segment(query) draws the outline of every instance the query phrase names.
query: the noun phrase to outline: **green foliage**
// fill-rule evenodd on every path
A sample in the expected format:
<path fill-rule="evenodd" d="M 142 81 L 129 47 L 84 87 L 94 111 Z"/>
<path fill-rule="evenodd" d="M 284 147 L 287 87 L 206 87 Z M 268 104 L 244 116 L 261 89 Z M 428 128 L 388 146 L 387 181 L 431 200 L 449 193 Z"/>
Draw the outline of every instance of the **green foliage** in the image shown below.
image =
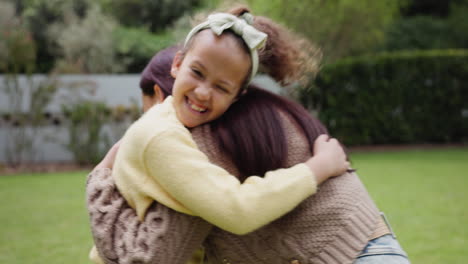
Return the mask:
<path fill-rule="evenodd" d="M 468 9 L 468 4 L 463 5 L 454 5 L 451 10 L 448 16 L 443 18 L 439 17 L 419 15 L 419 16 L 404 17 L 395 22 L 387 29 L 385 42 L 380 50 L 386 50 L 390 51 L 399 50 L 439 49 L 459 49 L 468 48 L 468 35 L 465 33 L 468 32 L 468 16 L 466 16 Z"/>
<path fill-rule="evenodd" d="M 70 22 L 70 20 L 78 20 L 83 18 L 86 14 L 91 2 L 88 0 L 69 0 L 65 1 L 61 0 L 25 0 L 21 1 L 16 1 L 18 4 L 18 15 L 24 20 L 32 34 L 37 46 L 37 72 L 48 72 L 54 68 L 57 54 L 57 39 L 58 35 L 50 36 L 50 27 L 57 24 Z"/>
<path fill-rule="evenodd" d="M 172 24 L 174 21 L 185 13 L 198 6 L 201 1 L 199 0 L 116 0 L 112 1 L 102 1 L 106 11 L 111 14 L 123 25 L 129 27 L 142 27 L 147 28 L 152 32 L 156 32 L 161 30 Z"/>
<path fill-rule="evenodd" d="M 30 32 L 24 24 L 22 23 L 20 18 L 16 16 L 14 5 L 8 2 L 0 2 L 0 71 L 15 74 L 22 72 L 30 73 L 34 70 L 36 59 L 36 47 Z"/>
<path fill-rule="evenodd" d="M 140 73 L 144 68 L 148 62 L 156 52 L 175 43 L 174 39 L 169 32 L 162 32 L 156 35 L 142 28 L 129 28 L 120 26 L 115 29 L 113 33 L 113 36 L 115 40 L 116 50 L 119 59 L 124 61 L 127 65 L 127 72 Z"/>
<path fill-rule="evenodd" d="M 386 37 L 387 39 L 385 44 L 382 50 L 407 50 L 430 49 L 440 49 L 455 48 L 453 42 L 451 29 L 445 19 L 427 16 L 414 16 L 416 17 L 403 18 L 392 25 L 387 31 Z"/>
<path fill-rule="evenodd" d="M 54 69 L 66 73 L 97 73 L 120 72 L 124 71 L 126 65 L 117 59 L 115 43 L 112 33 L 117 24 L 112 17 L 104 15 L 97 4 L 88 0 L 26 0 L 17 2 L 17 12 L 32 33 L 32 37 L 38 48 L 36 53 L 37 61 L 37 72 L 48 72 Z"/>
<path fill-rule="evenodd" d="M 451 14 L 448 20 L 448 24 L 450 25 L 450 29 L 453 34 L 451 37 L 457 45 L 451 48 L 468 48 L 468 34 L 466 34 L 468 31 L 468 15 L 467 17 L 468 9 L 468 0 L 463 0 L 464 2 L 463 4 L 455 5 L 452 8 Z"/>
<path fill-rule="evenodd" d="M 435 50 L 428 51 L 391 53 L 347 59 L 325 66 L 319 74 L 314 87 L 302 90 L 300 95 L 301 101 L 310 107 L 319 110 L 319 116 L 334 135 L 350 145 L 372 144 L 468 142 L 468 50 Z"/>
<path fill-rule="evenodd" d="M 63 105 L 62 110 L 65 116 L 67 116 L 69 120 L 68 124 L 69 140 L 65 147 L 74 155 L 74 160 L 80 164 L 97 164 L 104 156 L 105 152 L 109 149 L 110 145 L 109 139 L 103 134 L 102 129 L 105 123 L 109 121 L 110 111 L 104 103 L 89 101 L 82 101 L 73 105 Z"/>
<path fill-rule="evenodd" d="M 112 73 L 117 72 L 140 72 L 148 59 L 164 45 L 172 44 L 187 33 L 189 16 L 197 11 L 205 12 L 221 6 L 223 11 L 241 1 L 250 5 L 254 14 L 265 15 L 293 29 L 323 49 L 324 62 L 330 63 L 347 56 L 355 56 L 377 51 L 415 49 L 467 48 L 468 44 L 467 0 L 436 1 L 412 0 L 334 0 L 330 1 L 318 0 L 303 1 L 293 0 L 137 0 L 2 0 L 2 3 L 12 3 L 18 16 L 25 24 L 32 37 L 32 41 L 36 47 L 35 51 L 36 63 L 34 70 L 38 72 L 48 72 L 56 66 L 66 72 Z M 5 8 L 0 8 L 0 20 L 9 16 L 4 16 Z M 437 18 L 420 16 L 434 13 Z M 0 50 L 0 65 L 4 61 Z M 421 15 L 415 18 L 404 15 Z M 402 11 L 404 17 L 399 16 Z"/>
<path fill-rule="evenodd" d="M 56 69 L 61 72 L 70 73 L 94 73 L 121 72 L 124 68 L 123 62 L 117 59 L 116 47 L 112 32 L 115 28 L 115 23 L 113 19 L 104 15 L 98 6 L 93 5 L 89 7 L 85 15 L 82 19 L 72 12 L 66 17 L 65 22 L 57 22 L 49 27 L 49 38 L 54 40 L 56 48 L 54 51 L 57 59 L 56 64 Z"/>
<path fill-rule="evenodd" d="M 8 2 L 0 2 L 0 72 L 4 72 L 4 82 L 0 84 L 0 88 L 3 95 L 7 97 L 7 106 L 10 122 L 5 125 L 6 146 L 4 150 L 7 161 L 10 166 L 18 166 L 27 161 L 34 161 L 36 150 L 35 143 L 41 139 L 37 132 L 38 128 L 45 119 L 43 113 L 48 104 L 52 99 L 57 89 L 55 78 L 49 77 L 42 81 L 38 81 L 34 80 L 32 74 L 36 66 L 36 46 L 29 31 L 16 14 L 14 5 Z M 23 87 L 20 84 L 20 73 L 25 73 Z"/>
<path fill-rule="evenodd" d="M 168 27 L 180 17 L 197 7 L 207 0 L 119 0 L 115 1 L 103 0 L 96 1 L 84 0 L 22 0 L 18 1 L 6 0 L 15 3 L 18 14 L 26 23 L 27 27 L 32 33 L 32 38 L 38 47 L 36 51 L 37 63 L 36 70 L 40 72 L 48 72 L 55 69 L 63 73 L 99 73 L 140 72 L 152 56 L 163 47 L 174 43 L 169 33 L 163 29 Z M 153 35 L 155 31 L 158 35 Z"/>
<path fill-rule="evenodd" d="M 380 1 L 368 0 L 336 0 L 332 1 L 314 0 L 307 1 L 295 0 L 247 0 L 255 14 L 261 14 L 269 17 L 276 21 L 280 21 L 295 31 L 300 33 L 323 48 L 324 54 L 324 60 L 329 62 L 349 55 L 365 53 L 384 40 L 384 31 L 389 24 L 397 18 L 399 9 L 406 1 L 396 0 L 384 0 Z"/>
<path fill-rule="evenodd" d="M 437 16 L 442 17 L 447 16 L 450 12 L 450 6 L 467 0 L 446 0 L 442 1 L 438 0 L 408 0 L 408 5 L 403 8 L 402 12 L 404 16 L 416 16 L 420 15 Z"/>

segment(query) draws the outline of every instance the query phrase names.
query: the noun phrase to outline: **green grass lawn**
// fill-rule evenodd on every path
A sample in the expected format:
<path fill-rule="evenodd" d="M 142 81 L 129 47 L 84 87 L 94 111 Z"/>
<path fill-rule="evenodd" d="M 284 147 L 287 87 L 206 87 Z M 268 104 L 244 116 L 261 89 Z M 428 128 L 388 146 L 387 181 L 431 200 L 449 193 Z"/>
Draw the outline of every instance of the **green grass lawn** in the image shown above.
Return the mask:
<path fill-rule="evenodd" d="M 352 159 L 354 164 L 380 209 L 386 213 L 402 245 L 409 255 L 413 263 L 468 263 L 468 191 L 468 148 L 416 151 L 418 150 L 381 153 L 352 153 Z M 88 263 L 87 255 L 92 243 L 89 232 L 87 214 L 85 209 L 84 188 L 86 172 L 69 173 L 35 174 L 8 176 L 0 176 L 0 263 L 39 264 Z"/>
<path fill-rule="evenodd" d="M 35 174 L 0 177 L 0 201 L 2 201 L 0 208 L 0 263 L 7 263 L 30 264 L 34 263 L 41 264 L 88 263 L 87 254 L 92 244 L 92 240 L 88 226 L 88 218 L 85 206 L 84 187 L 87 172 L 74 173 Z"/>
<path fill-rule="evenodd" d="M 468 148 L 463 149 L 441 150 L 417 150 L 400 152 L 374 153 L 356 153 L 352 154 L 354 165 L 375 201 L 380 209 L 385 212 L 401 244 L 408 254 L 413 263 L 422 263 L 426 264 L 435 263 L 468 263 Z"/>

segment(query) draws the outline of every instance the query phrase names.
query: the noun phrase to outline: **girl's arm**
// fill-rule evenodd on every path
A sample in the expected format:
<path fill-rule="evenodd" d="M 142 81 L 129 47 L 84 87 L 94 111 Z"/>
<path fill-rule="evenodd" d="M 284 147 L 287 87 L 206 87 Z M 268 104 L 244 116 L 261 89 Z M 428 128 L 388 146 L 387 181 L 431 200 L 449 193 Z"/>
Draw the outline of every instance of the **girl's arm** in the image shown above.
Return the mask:
<path fill-rule="evenodd" d="M 140 263 L 144 264 L 157 263 L 164 263 L 185 264 L 192 254 L 200 245 L 211 229 L 212 225 L 199 218 L 176 212 L 156 202 L 151 205 L 144 220 L 139 221 L 134 210 L 129 206 L 116 188 L 111 175 L 111 170 L 105 167 L 111 167 L 112 163 L 105 163 L 107 156 L 88 177 L 86 188 L 87 203 L 92 233 L 96 246 L 91 253 L 93 262 L 110 264 L 119 263 Z"/>
<path fill-rule="evenodd" d="M 317 186 L 317 180 L 310 167 L 318 164 L 310 161 L 308 165 L 302 163 L 287 169 L 281 169 L 266 173 L 264 177 L 251 176 L 242 184 L 225 170 L 210 163 L 207 157 L 196 146 L 188 131 L 181 129 L 171 129 L 152 139 L 144 150 L 144 162 L 149 174 L 156 175 L 156 181 L 178 201 L 195 214 L 221 228 L 236 234 L 246 234 L 278 218 L 291 210 L 307 197 L 316 192 Z M 342 168 L 342 173 L 347 168 Z M 324 180 L 326 176 L 319 179 Z"/>

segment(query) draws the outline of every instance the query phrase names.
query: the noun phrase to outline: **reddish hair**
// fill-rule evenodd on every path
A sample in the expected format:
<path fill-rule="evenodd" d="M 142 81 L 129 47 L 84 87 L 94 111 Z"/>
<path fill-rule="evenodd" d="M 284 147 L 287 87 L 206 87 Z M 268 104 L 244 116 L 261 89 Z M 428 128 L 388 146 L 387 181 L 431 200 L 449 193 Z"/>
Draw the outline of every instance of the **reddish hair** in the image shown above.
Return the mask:
<path fill-rule="evenodd" d="M 319 64 L 322 56 L 321 51 L 305 38 L 298 35 L 268 18 L 261 16 L 254 16 L 254 21 L 253 26 L 257 29 L 267 34 L 268 38 L 265 47 L 259 51 L 259 59 L 261 68 L 259 70 L 269 75 L 282 85 L 287 85 L 296 82 L 307 83 L 311 76 L 315 76 L 319 69 Z M 229 10 L 228 13 L 239 17 L 245 13 L 250 13 L 250 10 L 244 6 L 239 6 Z"/>
<path fill-rule="evenodd" d="M 222 150 L 231 158 L 241 174 L 241 180 L 250 175 L 263 175 L 268 171 L 285 167 L 288 153 L 287 138 L 283 129 L 281 113 L 292 119 L 301 129 L 307 139 L 310 146 L 312 147 L 316 138 L 321 134 L 328 134 L 327 130 L 323 124 L 316 118 L 310 115 L 307 110 L 297 103 L 250 84 L 246 94 L 242 96 L 219 118 L 210 123 L 212 133 Z"/>
<path fill-rule="evenodd" d="M 268 35 L 264 48 L 259 50 L 259 71 L 267 74 L 273 78 L 282 85 L 287 85 L 298 82 L 305 85 L 318 71 L 321 58 L 321 51 L 317 48 L 309 41 L 266 17 L 260 16 L 254 16 L 253 26 Z M 222 33 L 231 35 L 238 45 L 245 53 L 250 55 L 250 52 L 243 39 L 229 29 Z M 239 6 L 226 12 L 236 16 L 241 16 L 246 13 L 250 13 L 249 9 L 243 6 Z M 198 34 L 196 34 L 182 50 L 184 55 L 191 47 Z M 248 73 L 241 86 L 242 89 L 247 87 L 252 68 L 250 68 Z"/>

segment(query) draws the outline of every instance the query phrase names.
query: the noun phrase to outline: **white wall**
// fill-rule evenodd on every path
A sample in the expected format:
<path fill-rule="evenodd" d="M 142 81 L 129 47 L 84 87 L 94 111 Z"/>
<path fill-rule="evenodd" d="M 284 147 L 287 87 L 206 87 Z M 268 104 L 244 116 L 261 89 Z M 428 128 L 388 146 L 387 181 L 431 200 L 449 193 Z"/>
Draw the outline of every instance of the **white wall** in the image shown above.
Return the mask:
<path fill-rule="evenodd" d="M 67 104 L 77 100 L 84 99 L 103 102 L 110 106 L 119 106 L 117 105 L 130 106 L 136 104 L 141 105 L 139 82 L 139 74 L 132 74 L 130 75 L 62 75 L 57 78 L 59 85 L 59 89 L 52 101 L 47 107 L 47 111 L 54 115 L 59 115 L 63 104 Z M 46 161 L 73 161 L 73 156 L 64 146 L 68 141 L 68 132 L 65 126 L 55 126 L 51 124 L 39 129 L 35 135 L 38 140 L 36 147 L 37 152 L 33 161 L 37 162 Z M 7 141 L 11 140 L 7 133 L 16 133 L 13 129 L 0 118 L 0 162 L 4 163 L 7 159 L 6 152 Z M 9 99 L 5 91 L 5 76 L 0 74 L 0 113 L 8 112 L 10 106 Z M 29 111 L 26 103 L 30 97 L 27 92 L 28 86 L 27 78 L 22 75 L 19 79 L 20 86 L 25 92 L 22 107 L 23 111 Z M 114 137 L 118 134 L 123 133 L 124 129 L 120 129 L 116 132 L 114 127 L 106 126 L 104 129 L 106 133 L 110 134 Z M 33 75 L 33 84 L 37 84 L 47 77 L 43 75 Z"/>
<path fill-rule="evenodd" d="M 126 75 L 61 75 L 57 78 L 59 89 L 52 101 L 48 106 L 46 111 L 53 115 L 61 116 L 61 106 L 71 103 L 75 101 L 84 99 L 103 102 L 110 107 L 114 107 L 119 105 L 128 106 L 136 104 L 141 108 L 141 93 L 139 87 L 139 74 L 128 74 Z M 39 128 L 35 135 L 36 139 L 35 149 L 37 150 L 32 161 L 37 162 L 45 162 L 52 161 L 64 162 L 73 161 L 73 156 L 64 146 L 68 141 L 68 132 L 66 126 L 49 124 L 49 125 Z M 6 124 L 0 116 L 0 164 L 7 161 L 6 151 L 7 145 L 12 140 L 8 133 L 16 133 L 9 124 Z M 0 74 L 0 114 L 4 113 L 9 111 L 10 104 L 4 88 L 5 76 Z M 257 76 L 254 82 L 275 92 L 279 93 L 281 89 L 271 78 L 264 76 Z M 125 123 L 117 126 L 106 125 L 103 130 L 112 139 L 118 138 L 124 133 L 125 128 L 129 125 Z M 29 111 L 27 103 L 30 97 L 27 91 L 29 83 L 27 77 L 21 76 L 19 80 L 20 87 L 25 91 L 22 108 L 25 113 Z M 46 75 L 33 75 L 33 84 L 37 84 L 46 79 Z"/>

